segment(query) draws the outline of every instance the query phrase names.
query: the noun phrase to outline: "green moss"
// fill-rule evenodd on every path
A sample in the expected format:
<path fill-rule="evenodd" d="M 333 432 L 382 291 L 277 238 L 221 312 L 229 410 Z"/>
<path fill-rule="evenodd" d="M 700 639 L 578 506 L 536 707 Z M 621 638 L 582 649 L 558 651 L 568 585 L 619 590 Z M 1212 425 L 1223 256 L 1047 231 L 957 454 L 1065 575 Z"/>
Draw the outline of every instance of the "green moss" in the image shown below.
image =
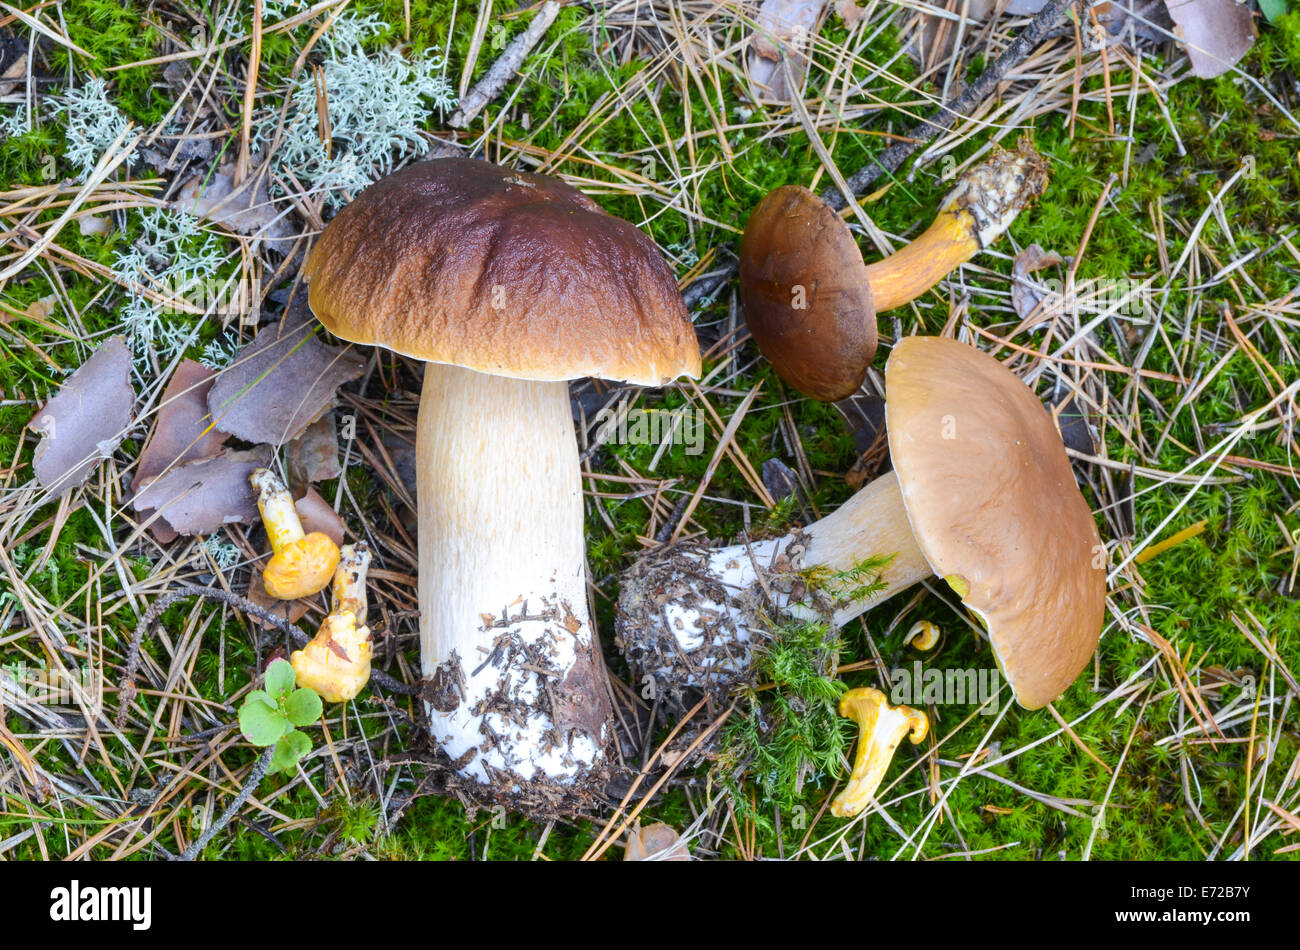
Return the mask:
<path fill-rule="evenodd" d="M 1160 273 L 1152 216 L 1165 218 L 1169 259 L 1178 259 L 1189 227 L 1250 155 L 1253 175 L 1239 177 L 1224 199 L 1231 235 L 1210 215 L 1200 237 L 1222 266 L 1258 250 L 1239 278 L 1194 291 L 1180 275 L 1162 306 L 1174 355 L 1158 337 L 1144 369 L 1179 375 L 1215 366 L 1225 351 L 1221 307 L 1283 296 L 1295 286 L 1295 261 L 1277 246 L 1300 201 L 1294 129 L 1249 83 L 1182 81 L 1165 94 L 1169 120 L 1147 94 L 1139 97 L 1129 144 L 1127 99 L 1116 98 L 1116 136 L 1107 135 L 1104 103 L 1081 101 L 1073 137 L 1063 114 L 1038 120 L 1033 139 L 1052 162 L 1050 190 L 1011 230 L 1013 240 L 1074 255 L 1108 181 L 1117 174 L 1078 269 L 1079 280 L 1141 279 Z M 641 224 L 683 271 L 712 247 L 733 251 L 752 204 L 775 185 L 813 182 L 820 162 L 803 132 L 769 138 L 732 73 L 687 86 L 607 47 L 600 15 L 569 5 L 525 64 L 522 85 L 485 110 L 506 149 L 567 156 L 553 170 L 583 176 L 606 209 Z M 995 848 L 991 856 L 1042 860 L 1078 856 L 1095 830 L 1094 858 L 1204 858 L 1226 834 L 1245 790 L 1244 743 L 1178 745 L 1165 740 L 1187 713 L 1177 692 L 1163 689 L 1116 714 L 1109 707 L 1074 726 L 1081 742 L 1113 767 L 1136 730 L 1099 829 L 1093 816 L 1111 778 L 1069 738 L 1058 735 L 994 768 L 995 774 L 1066 804 L 1066 812 L 978 775 L 950 788 L 945 816 L 919 847 L 923 857 Z M 741 697 L 715 771 L 765 855 L 794 852 L 847 761 L 855 730 L 834 708 L 843 688 L 880 683 L 874 670 L 829 678 L 830 656 L 843 664 L 870 659 L 868 635 L 892 666 L 914 662 L 893 608 L 871 611 L 834 639 L 814 625 L 784 627 L 760 667 L 773 688 Z M 1287 659 L 1300 656 L 1300 601 L 1276 593 L 1292 570 L 1291 534 L 1300 529 L 1291 481 L 1265 469 L 1238 467 L 1238 480 L 1197 490 L 1160 534 L 1206 519 L 1207 532 L 1139 566 L 1147 610 L 1130 618 L 1168 639 L 1180 655 L 1263 680 L 1263 659 L 1231 620 L 1255 617 Z M 324 857 L 363 847 L 382 858 L 531 859 L 544 829 L 515 816 L 467 812 L 457 801 L 396 791 L 401 816 L 390 822 L 378 802 L 315 782 L 327 806 L 297 779 L 277 778 L 275 808 L 291 820 L 227 832 L 209 854 L 261 859 Z M 1108 426 L 1105 452 L 1114 461 L 1178 472 L 1243 419 L 1297 377 L 1288 344 L 1273 327 L 1249 325 L 1253 342 L 1283 379 L 1271 379 L 1240 349 L 1168 427 L 1163 419 L 1141 402 L 1142 451 Z M 809 500 L 825 513 L 850 494 L 842 478 L 857 455 L 834 407 L 793 397 L 750 347 L 739 353 L 742 370 L 712 402 L 725 421 L 743 394 L 762 384 L 735 442 L 755 468 L 774 455 L 794 465 L 785 445 L 796 434 L 817 481 Z M 162 44 L 144 5 L 114 0 L 69 0 L 61 6 L 71 39 L 94 56 L 50 50 L 55 74 L 105 77 L 121 109 L 139 123 L 156 123 L 170 106 L 159 66 L 107 69 L 158 55 Z M 31 271 L 0 292 L 0 458 L 29 470 L 33 442 L 22 427 L 86 348 L 21 313 L 54 290 L 46 274 Z M 108 603 L 122 594 L 116 571 L 99 572 L 104 541 L 97 518 L 74 509 L 43 564 L 48 527 L 8 552 L 33 592 L 55 604 L 69 603 L 95 574 L 95 596 Z M 619 573 L 638 555 L 650 521 L 644 499 L 602 500 L 606 518 L 589 509 L 587 535 L 599 630 L 616 673 L 622 664 L 612 646 Z M 246 624 L 203 608 L 209 626 L 192 675 L 195 694 L 219 705 L 251 682 L 259 658 Z M 778 531 L 805 516 L 793 499 L 765 513 L 735 464 L 724 458 L 693 518 L 720 539 L 750 528 Z M 412 0 L 409 53 L 450 51 L 447 77 L 458 85 L 477 14 L 470 4 Z M 1152 645 L 1111 626 L 1099 647 L 1097 689 L 1089 670 L 1054 706 L 1070 722 L 1151 660 Z M 42 114 L 32 132 L 0 142 L 0 178 L 14 187 L 69 176 L 59 119 Z M 866 208 L 882 229 L 908 234 L 924 223 L 948 185 L 933 166 L 897 183 Z M 867 71 L 898 53 L 897 36 L 884 29 L 851 69 L 889 108 L 871 117 L 869 131 L 907 129 L 914 92 Z M 988 646 L 936 599 L 926 596 L 908 617 L 937 621 L 945 634 L 928 668 L 992 667 Z M 914 830 L 931 811 L 926 764 L 903 773 L 927 748 L 903 746 L 890 773 L 893 821 Z M 1261 32 L 1243 71 L 1257 77 L 1300 72 L 1300 10 Z M 930 709 L 940 757 L 956 763 L 975 752 L 991 722 L 967 703 Z M 89 334 L 104 334 L 119 324 L 120 293 L 66 271 L 61 284 Z M 1192 489 L 1139 477 L 1134 543 L 1153 532 Z M 990 737 L 1006 755 L 1059 731 L 1053 716 L 1012 707 Z M 660 457 L 655 476 L 677 479 L 669 505 L 699 484 L 716 445 L 712 435 L 699 456 L 674 445 Z M 98 237 L 65 228 L 60 244 L 103 265 L 141 235 L 130 213 L 123 228 Z M 265 36 L 261 63 L 265 88 L 282 88 L 310 30 Z M 972 321 L 1001 333 L 1007 319 L 1004 282 L 970 275 Z M 673 188 L 688 160 L 699 173 L 685 190 L 697 215 L 635 195 L 618 169 Z M 855 122 L 826 141 L 838 166 L 848 173 L 871 159 L 883 142 Z M 508 0 L 498 3 L 471 82 L 529 19 Z M 1295 465 L 1293 449 L 1271 428 L 1245 434 L 1231 452 L 1273 466 Z M 657 445 L 608 445 L 591 460 L 598 475 L 647 470 Z M 938 330 L 948 318 L 948 297 L 936 290 L 897 315 L 903 332 Z M 885 822 L 870 819 L 849 839 L 856 854 L 889 858 L 901 843 Z M 553 859 L 581 856 L 596 830 L 581 822 L 552 828 L 543 852 Z M 402 1 L 352 3 L 388 24 L 372 47 L 406 43 Z M 239 115 L 245 50 L 225 55 L 220 107 L 228 122 Z M 108 789 L 115 778 L 94 756 L 75 766 L 62 744 L 46 743 L 38 756 L 53 773 L 83 767 Z M 384 487 L 364 466 L 352 465 L 346 487 L 378 521 Z M 683 791 L 668 791 L 646 815 L 683 829 L 696 814 Z M 385 707 L 365 697 L 350 708 L 347 728 L 377 736 L 388 727 Z M 71 806 L 48 819 L 72 829 L 72 847 L 102 826 L 90 808 Z M 120 611 L 103 620 L 108 650 L 123 651 L 136 619 Z M 1156 330 L 1130 321 L 1133 340 L 1116 338 L 1109 322 L 1096 328 L 1098 342 L 1113 355 Z M 689 404 L 681 392 L 645 393 L 637 406 L 673 411 Z M 1151 376 L 1142 385 L 1167 410 L 1184 388 Z M 650 79 L 656 90 L 611 108 L 611 93 Z M 181 826 L 191 837 L 209 816 L 196 804 L 181 809 Z M 1199 780 L 1193 813 L 1180 779 L 1183 756 Z M 184 629 L 194 605 L 178 604 L 164 618 L 167 630 Z M 1275 761 L 1289 764 L 1300 749 L 1285 729 Z M 165 700 L 143 694 L 136 701 L 159 718 L 171 715 Z M 150 759 L 141 774 L 163 784 L 172 770 Z M 724 294 L 699 322 L 726 318 L 730 300 Z M 1005 276 L 1010 262 L 986 254 L 979 265 Z M 152 566 L 132 553 L 130 575 L 142 582 Z M 977 134 L 954 155 L 963 160 L 988 140 Z M 223 755 L 231 769 L 252 762 L 252 751 Z M 28 820 L 6 808 L 0 835 Z M 164 664 L 168 649 L 155 637 L 144 648 Z M 845 27 L 833 16 L 822 36 L 842 40 Z M 587 487 L 614 493 L 627 484 L 595 479 Z M 18 858 L 40 854 L 30 838 L 11 851 Z M 712 133 L 715 115 L 728 123 L 725 143 Z M 63 854 L 62 835 L 45 834 L 53 855 Z M 52 503 L 29 520 L 37 526 L 58 511 Z M 7 644 L 6 659 L 34 648 Z M 1116 394 L 1130 383 L 1117 375 L 1109 383 Z M 177 847 L 168 827 L 157 841 Z M 893 67 L 912 79 L 904 56 Z M 826 817 L 814 836 L 838 826 Z M 880 326 L 892 340 L 892 316 Z"/>

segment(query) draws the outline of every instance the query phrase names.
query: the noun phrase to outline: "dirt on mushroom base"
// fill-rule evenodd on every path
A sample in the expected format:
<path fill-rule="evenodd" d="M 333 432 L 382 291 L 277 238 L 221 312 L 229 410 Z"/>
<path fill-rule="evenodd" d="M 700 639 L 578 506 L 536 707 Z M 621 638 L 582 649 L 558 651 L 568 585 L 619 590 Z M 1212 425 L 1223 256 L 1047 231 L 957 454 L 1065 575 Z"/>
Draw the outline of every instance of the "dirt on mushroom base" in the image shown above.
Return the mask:
<path fill-rule="evenodd" d="M 622 577 L 620 597 L 616 611 L 616 628 L 621 648 L 640 687 L 654 689 L 653 697 L 670 713 L 681 714 L 695 704 L 706 691 L 714 704 L 720 704 L 736 686 L 750 681 L 754 651 L 763 647 L 771 624 L 782 622 L 791 605 L 797 604 L 802 617 L 831 625 L 840 602 L 826 589 L 810 581 L 803 564 L 804 546 L 802 530 L 797 529 L 780 538 L 744 542 L 750 563 L 729 568 L 740 577 L 752 572 L 755 577 L 736 586 L 723 582 L 709 564 L 723 548 L 695 542 L 683 542 L 634 563 Z M 699 620 L 697 631 L 686 631 L 684 615 L 689 613 Z M 679 642 L 683 634 L 700 643 L 688 652 Z"/>
<path fill-rule="evenodd" d="M 500 671 L 496 683 L 466 710 L 478 722 L 479 742 L 454 759 L 442 747 L 450 740 L 445 722 L 440 730 L 433 711 L 449 715 L 470 701 L 463 659 L 455 652 L 427 678 L 422 697 L 427 705 L 422 726 L 435 753 L 431 757 L 445 774 L 437 781 L 471 809 L 503 807 L 541 820 L 593 815 L 607 802 L 604 792 L 613 775 L 609 752 L 614 736 L 603 657 L 594 652 L 591 632 L 581 636 L 581 625 L 567 604 L 544 602 L 541 611 L 484 618 L 483 632 L 500 629 L 489 654 L 468 674 L 471 678 L 490 665 Z M 535 768 L 529 777 L 488 760 L 493 750 L 515 747 L 494 726 L 530 731 L 542 724 L 537 750 L 542 756 L 560 754 L 572 769 L 564 778 L 550 776 L 545 769 Z M 524 638 L 519 625 L 536 622 L 547 624 L 541 633 Z M 572 663 L 556 662 L 563 655 L 562 640 L 573 640 Z M 592 755 L 581 755 L 575 744 L 590 743 Z M 527 672 L 523 677 L 507 676 L 512 669 Z"/>

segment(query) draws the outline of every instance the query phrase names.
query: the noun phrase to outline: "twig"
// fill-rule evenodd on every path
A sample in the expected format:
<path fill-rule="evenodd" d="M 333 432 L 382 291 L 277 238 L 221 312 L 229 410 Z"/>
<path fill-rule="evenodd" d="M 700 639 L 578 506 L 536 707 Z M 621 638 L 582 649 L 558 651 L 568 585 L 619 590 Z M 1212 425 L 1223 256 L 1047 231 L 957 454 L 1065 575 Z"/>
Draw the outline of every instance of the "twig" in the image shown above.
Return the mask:
<path fill-rule="evenodd" d="M 880 179 L 895 172 L 917 149 L 954 125 L 958 119 L 971 113 L 997 86 L 1009 72 L 1026 59 L 1047 37 L 1063 16 L 1067 5 L 1084 0 L 1050 0 L 993 63 L 987 67 L 975 81 L 951 101 L 940 106 L 933 115 L 917 123 L 902 140 L 895 142 L 869 163 L 861 167 L 847 179 L 848 188 L 853 195 L 861 196 Z M 693 309 L 721 289 L 737 273 L 737 264 L 733 259 L 692 283 L 682 294 L 687 307 Z M 837 211 L 848 203 L 840 190 L 832 185 L 821 193 L 822 199 Z"/>
<path fill-rule="evenodd" d="M 177 860 L 184 861 L 192 861 L 197 857 L 217 833 L 226 827 L 240 810 L 268 772 L 275 749 L 274 745 L 267 747 L 253 768 L 239 792 L 223 814 L 180 854 Z"/>
<path fill-rule="evenodd" d="M 457 129 L 464 129 L 492 101 L 499 95 L 557 17 L 562 5 L 556 0 L 547 0 L 522 34 L 514 39 L 489 69 L 486 75 L 465 94 L 458 108 L 448 120 L 448 126 Z"/>

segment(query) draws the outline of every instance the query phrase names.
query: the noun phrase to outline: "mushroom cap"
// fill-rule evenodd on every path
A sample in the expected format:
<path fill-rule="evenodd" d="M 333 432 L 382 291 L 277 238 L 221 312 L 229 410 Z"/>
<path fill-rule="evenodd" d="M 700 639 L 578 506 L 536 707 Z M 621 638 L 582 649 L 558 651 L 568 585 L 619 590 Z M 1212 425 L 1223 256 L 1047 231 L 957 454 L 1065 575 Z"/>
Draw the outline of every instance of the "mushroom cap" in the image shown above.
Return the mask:
<path fill-rule="evenodd" d="M 890 451 L 916 542 L 937 576 L 944 577 L 985 624 L 996 658 L 1022 707 L 1035 710 L 1058 698 L 1086 666 L 1099 640 L 1105 609 L 1105 555 L 1094 519 L 1076 483 L 1060 435 L 1047 410 L 1023 382 L 993 357 L 949 338 L 913 336 L 896 345 L 886 366 L 886 418 Z"/>
<path fill-rule="evenodd" d="M 808 396 L 828 402 L 843 398 L 858 390 L 875 355 L 877 344 L 875 313 L 865 262 L 848 225 L 821 199 L 803 186 L 789 185 L 774 190 L 762 199 L 749 218 L 742 240 L 739 267 L 741 297 L 749 329 L 761 351 L 783 379 Z"/>
<path fill-rule="evenodd" d="M 373 647 L 371 632 L 363 625 L 358 625 L 352 612 L 328 614 L 315 638 L 302 649 L 292 653 L 290 659 L 298 686 L 315 690 L 325 702 L 341 702 L 355 698 L 370 680 Z"/>
<path fill-rule="evenodd" d="M 415 358 L 520 379 L 561 380 L 592 376 L 653 385 L 700 372 L 699 346 L 672 272 L 653 242 L 629 223 L 608 214 L 577 190 L 549 176 L 513 171 L 475 159 L 443 158 L 413 164 L 371 185 L 329 222 L 305 265 L 311 310 L 332 333 L 349 341 L 385 347 Z"/>
<path fill-rule="evenodd" d="M 321 532 L 313 532 L 286 545 L 270 559 L 263 573 L 263 583 L 267 594 L 279 599 L 291 600 L 312 595 L 324 589 L 332 580 L 340 559 L 340 550 L 329 536 Z"/>

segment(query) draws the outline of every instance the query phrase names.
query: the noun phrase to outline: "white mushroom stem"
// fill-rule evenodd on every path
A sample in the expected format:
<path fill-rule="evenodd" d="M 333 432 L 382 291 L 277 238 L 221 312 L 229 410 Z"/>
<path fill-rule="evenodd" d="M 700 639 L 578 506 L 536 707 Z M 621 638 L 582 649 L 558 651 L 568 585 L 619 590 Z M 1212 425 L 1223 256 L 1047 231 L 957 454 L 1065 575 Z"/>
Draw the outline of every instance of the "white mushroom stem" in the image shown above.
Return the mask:
<path fill-rule="evenodd" d="M 601 767 L 610 724 L 603 661 L 593 637 L 587 609 L 581 478 L 567 383 L 516 380 L 430 363 L 426 368 L 418 425 L 419 591 L 423 672 L 433 678 L 428 706 L 432 734 L 461 776 L 480 782 L 489 798 L 512 804 L 526 803 L 529 783 L 568 786 L 583 784 Z"/>
<path fill-rule="evenodd" d="M 826 620 L 840 626 L 933 573 L 913 537 L 896 474 L 890 472 L 863 488 L 829 516 L 792 535 L 695 553 L 669 552 L 660 559 L 644 559 L 625 577 L 620 604 L 620 632 L 633 667 L 674 691 L 684 686 L 726 685 L 745 673 L 750 661 L 750 646 L 765 629 L 763 618 L 786 613 L 797 618 Z M 869 559 L 891 557 L 876 576 L 836 579 Z M 852 590 L 872 581 L 884 586 L 863 596 L 851 597 Z M 811 585 L 799 581 L 800 577 L 813 579 Z M 760 568 L 767 583 L 759 583 Z"/>

